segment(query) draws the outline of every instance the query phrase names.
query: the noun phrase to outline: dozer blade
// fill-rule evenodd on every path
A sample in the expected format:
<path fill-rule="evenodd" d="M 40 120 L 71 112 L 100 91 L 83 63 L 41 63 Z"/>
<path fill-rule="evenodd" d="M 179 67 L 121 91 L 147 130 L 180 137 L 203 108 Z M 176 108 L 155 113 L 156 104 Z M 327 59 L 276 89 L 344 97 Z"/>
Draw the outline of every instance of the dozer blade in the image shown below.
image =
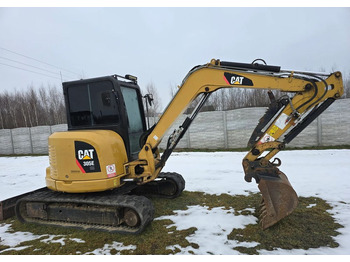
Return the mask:
<path fill-rule="evenodd" d="M 265 229 L 275 224 L 282 219 L 292 213 L 298 204 L 298 197 L 296 193 L 289 182 L 287 176 L 283 173 L 279 171 L 279 179 L 269 179 L 261 178 L 258 186 L 262 194 L 262 199 L 260 219 L 260 223 L 263 229 Z"/>

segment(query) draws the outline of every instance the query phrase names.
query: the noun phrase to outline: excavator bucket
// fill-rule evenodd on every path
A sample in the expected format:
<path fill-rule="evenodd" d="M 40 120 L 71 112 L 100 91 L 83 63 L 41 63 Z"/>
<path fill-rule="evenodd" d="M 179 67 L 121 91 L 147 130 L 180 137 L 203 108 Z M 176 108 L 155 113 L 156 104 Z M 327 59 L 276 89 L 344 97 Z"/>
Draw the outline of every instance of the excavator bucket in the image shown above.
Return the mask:
<path fill-rule="evenodd" d="M 265 229 L 275 224 L 280 220 L 292 213 L 298 204 L 298 197 L 296 193 L 289 182 L 287 177 L 283 172 L 279 172 L 280 179 L 267 179 L 261 178 L 258 186 L 262 194 L 262 198 L 260 219 L 260 223 L 263 229 Z"/>

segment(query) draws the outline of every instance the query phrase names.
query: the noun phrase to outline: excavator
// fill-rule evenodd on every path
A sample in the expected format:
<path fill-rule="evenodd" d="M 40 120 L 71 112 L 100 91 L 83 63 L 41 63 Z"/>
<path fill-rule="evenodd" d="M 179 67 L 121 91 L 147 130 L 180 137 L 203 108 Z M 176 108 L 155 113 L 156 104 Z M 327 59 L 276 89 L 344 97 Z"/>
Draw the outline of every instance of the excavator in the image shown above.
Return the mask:
<path fill-rule="evenodd" d="M 18 219 L 22 222 L 85 229 L 101 230 L 126 234 L 140 234 L 153 219 L 155 211 L 149 196 L 163 197 L 171 199 L 178 197 L 185 188 L 185 181 L 180 174 L 173 172 L 161 172 L 171 154 L 211 94 L 219 89 L 228 88 L 266 89 L 271 102 L 265 113 L 259 121 L 248 142 L 249 151 L 242 161 L 245 181 L 250 182 L 254 179 L 262 195 L 260 222 L 262 229 L 267 229 L 293 212 L 298 203 L 298 197 L 285 174 L 278 169 L 282 160 L 274 157 L 328 107 L 343 94 L 343 84 L 341 72 L 336 72 L 329 74 L 287 70 L 282 70 L 280 66 L 267 65 L 264 60 L 257 60 L 250 63 L 228 62 L 212 59 L 209 63 L 196 66 L 188 72 L 174 96 L 155 125 L 147 129 L 143 104 L 143 98 L 135 76 L 131 75 L 121 76 L 117 75 L 73 81 L 62 83 L 66 106 L 68 131 L 52 133 L 49 138 L 49 166 L 46 170 L 46 188 L 17 200 L 15 209 Z M 193 101 L 197 102 L 194 110 L 168 138 L 164 152 L 160 152 L 159 145 L 167 132 Z M 282 95 L 277 99 L 272 90 L 279 90 Z"/>

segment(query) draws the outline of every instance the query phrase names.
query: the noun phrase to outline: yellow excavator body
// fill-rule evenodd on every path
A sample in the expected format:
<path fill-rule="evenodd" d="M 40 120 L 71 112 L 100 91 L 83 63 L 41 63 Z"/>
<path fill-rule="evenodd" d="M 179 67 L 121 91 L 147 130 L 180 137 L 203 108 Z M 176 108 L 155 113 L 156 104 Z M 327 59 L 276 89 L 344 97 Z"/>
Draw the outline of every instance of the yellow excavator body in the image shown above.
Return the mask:
<path fill-rule="evenodd" d="M 49 152 L 50 166 L 47 170 L 46 183 L 49 190 L 24 198 L 16 204 L 16 214 L 21 221 L 50 225 L 58 225 L 72 227 L 100 229 L 112 232 L 131 233 L 140 233 L 153 218 L 154 211 L 151 202 L 142 195 L 153 195 L 170 198 L 178 197 L 185 188 L 185 182 L 180 174 L 161 171 L 167 160 L 211 94 L 221 88 L 267 89 L 271 102 L 248 141 L 249 151 L 243 160 L 244 179 L 248 182 L 255 180 L 262 194 L 262 199 L 260 223 L 263 229 L 270 227 L 293 212 L 298 203 L 298 197 L 286 175 L 279 170 L 282 161 L 274 156 L 289 143 L 338 98 L 343 94 L 343 84 L 340 71 L 330 74 L 283 70 L 279 67 L 256 63 L 248 64 L 221 61 L 213 59 L 207 64 L 194 67 L 185 77 L 176 94 L 164 111 L 159 120 L 153 127 L 146 127 L 143 98 L 151 102 L 150 96 L 142 96 L 135 77 L 130 75 L 123 77 L 116 75 L 98 78 L 81 80 L 63 83 L 67 114 L 68 131 L 51 134 L 49 141 Z M 168 138 L 164 152 L 160 153 L 158 148 L 167 131 L 194 100 L 198 101 L 196 108 Z M 275 98 L 271 90 L 283 91 L 282 97 Z"/>
<path fill-rule="evenodd" d="M 108 190 L 122 186 L 121 178 L 125 175 L 124 165 L 127 161 L 127 156 L 123 139 L 115 132 L 107 130 L 81 130 L 83 131 L 60 132 L 56 132 L 49 137 L 49 157 L 50 165 L 46 171 L 46 183 L 48 188 L 55 191 L 74 193 L 98 192 Z"/>

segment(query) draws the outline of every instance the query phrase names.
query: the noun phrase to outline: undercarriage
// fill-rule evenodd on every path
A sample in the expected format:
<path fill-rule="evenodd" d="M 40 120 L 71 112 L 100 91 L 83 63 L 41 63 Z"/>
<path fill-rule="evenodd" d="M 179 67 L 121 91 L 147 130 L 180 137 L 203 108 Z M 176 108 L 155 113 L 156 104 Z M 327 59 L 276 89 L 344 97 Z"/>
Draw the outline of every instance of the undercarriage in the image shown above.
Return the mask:
<path fill-rule="evenodd" d="M 154 218 L 154 208 L 152 202 L 145 196 L 152 196 L 170 198 L 174 198 L 180 195 L 185 186 L 185 182 L 181 175 L 174 173 L 161 173 L 157 180 L 142 186 L 138 186 L 134 183 L 130 182 L 120 188 L 114 190 L 96 193 L 75 194 L 58 192 L 46 189 L 33 193 L 18 200 L 15 208 L 18 219 L 22 222 L 82 229 L 89 230 L 98 230 L 126 234 L 140 234 L 145 228 Z"/>

